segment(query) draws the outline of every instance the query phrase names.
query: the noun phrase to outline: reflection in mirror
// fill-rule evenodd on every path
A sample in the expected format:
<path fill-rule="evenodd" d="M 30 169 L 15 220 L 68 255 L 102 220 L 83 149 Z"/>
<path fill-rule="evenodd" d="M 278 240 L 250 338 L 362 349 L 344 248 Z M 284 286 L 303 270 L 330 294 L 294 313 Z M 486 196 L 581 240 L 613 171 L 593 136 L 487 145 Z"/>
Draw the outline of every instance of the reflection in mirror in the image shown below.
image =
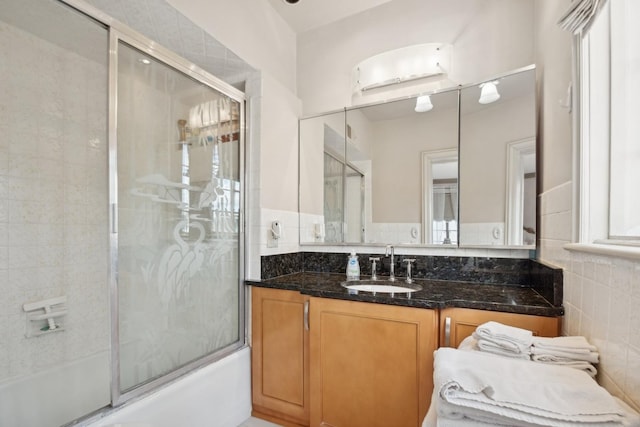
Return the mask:
<path fill-rule="evenodd" d="M 417 97 L 346 110 L 347 126 L 346 151 L 348 163 L 356 168 L 363 175 L 364 195 L 363 211 L 364 219 L 364 232 L 360 239 L 349 240 L 345 242 L 425 244 L 441 244 L 445 239 L 448 224 L 450 238 L 455 243 L 457 226 L 456 219 L 434 214 L 435 203 L 443 202 L 438 206 L 445 207 L 444 201 L 439 195 L 424 197 L 425 184 L 421 178 L 425 176 L 423 154 L 446 149 L 453 154 L 453 174 L 432 177 L 430 194 L 436 191 L 449 198 L 458 192 L 445 189 L 442 185 L 451 185 L 450 179 L 457 181 L 458 94 L 456 90 L 429 95 L 433 108 L 427 111 L 416 111 Z M 425 220 L 424 212 L 430 212 L 431 220 Z M 457 215 L 457 201 L 452 201 Z M 440 166 L 437 162 L 436 169 L 440 175 Z M 443 237 L 438 242 L 435 235 Z"/>
<path fill-rule="evenodd" d="M 461 89 L 460 138 L 460 245 L 492 245 L 534 245 L 536 232 L 535 215 L 536 192 L 535 188 L 535 70 L 533 66 L 491 81 L 494 85 L 488 92 L 485 85 L 474 85 Z M 495 86 L 498 97 L 493 91 Z"/>
<path fill-rule="evenodd" d="M 299 128 L 300 137 L 299 181 L 300 243 L 340 243 L 344 241 L 343 231 L 344 197 L 343 187 L 345 155 L 345 111 L 341 111 L 305 119 L 300 121 Z"/>
<path fill-rule="evenodd" d="M 344 208 L 343 186 L 344 167 L 344 163 L 327 152 L 324 153 L 324 219 L 325 242 L 334 243 L 338 243 L 343 241 L 342 225 Z"/>
<path fill-rule="evenodd" d="M 423 211 L 423 228 L 425 232 L 425 243 L 434 244 L 446 244 L 457 245 L 458 241 L 457 225 L 458 211 L 458 149 L 423 152 L 422 158 L 423 164 L 423 198 L 424 202 Z"/>
<path fill-rule="evenodd" d="M 354 166 L 346 165 L 345 198 L 345 242 L 355 242 L 360 243 L 364 242 L 364 174 L 353 167 Z"/>
<path fill-rule="evenodd" d="M 495 246 L 534 246 L 536 241 L 535 66 L 530 66 L 481 84 L 429 94 L 428 103 L 422 96 L 351 108 L 347 110 L 300 120 L 300 244 L 324 243 Z"/>

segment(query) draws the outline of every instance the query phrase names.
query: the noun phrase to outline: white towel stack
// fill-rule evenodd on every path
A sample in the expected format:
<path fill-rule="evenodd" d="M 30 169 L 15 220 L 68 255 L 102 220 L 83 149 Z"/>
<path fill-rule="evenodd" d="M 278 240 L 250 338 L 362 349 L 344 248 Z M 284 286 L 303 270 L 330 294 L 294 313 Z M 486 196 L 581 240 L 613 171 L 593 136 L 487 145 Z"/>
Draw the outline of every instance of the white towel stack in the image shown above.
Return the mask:
<path fill-rule="evenodd" d="M 588 342 L 586 338 L 581 336 L 562 336 L 553 338 L 539 337 L 534 337 L 531 349 L 531 357 L 533 361 L 550 364 L 561 365 L 583 370 L 593 377 L 597 375 L 597 370 L 593 365 L 599 362 L 599 354 L 596 347 Z"/>
<path fill-rule="evenodd" d="M 640 416 L 623 403 L 616 399 L 583 372 L 565 367 L 535 363 L 529 361 L 496 357 L 482 352 L 461 350 L 443 347 L 436 351 L 434 357 L 434 391 L 431 408 L 423 423 L 424 427 L 439 426 L 545 426 L 558 427 L 581 426 L 602 427 L 612 426 L 640 427 Z"/>
<path fill-rule="evenodd" d="M 530 359 L 536 362 L 565 366 L 584 371 L 594 378 L 597 374 L 597 368 L 593 365 L 598 363 L 599 355 L 596 347 L 588 342 L 584 336 L 566 336 L 549 338 L 545 337 L 534 337 L 531 331 L 491 321 L 477 327 L 471 337 L 467 337 L 460 345 L 459 349 L 485 351 L 493 354 L 520 359 Z"/>
<path fill-rule="evenodd" d="M 498 323 L 499 322 L 489 321 L 477 327 L 472 336 L 477 340 L 477 349 L 499 355 L 504 356 L 522 359 L 530 359 L 532 340 L 533 342 L 533 335 L 531 331 Z"/>

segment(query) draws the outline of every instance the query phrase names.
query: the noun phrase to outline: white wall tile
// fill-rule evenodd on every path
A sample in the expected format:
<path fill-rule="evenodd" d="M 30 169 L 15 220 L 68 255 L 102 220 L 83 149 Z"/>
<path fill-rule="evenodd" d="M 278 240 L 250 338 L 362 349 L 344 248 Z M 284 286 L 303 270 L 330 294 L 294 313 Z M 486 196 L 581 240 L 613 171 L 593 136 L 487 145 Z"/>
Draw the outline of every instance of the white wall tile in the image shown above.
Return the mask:
<path fill-rule="evenodd" d="M 569 216 L 561 212 L 569 206 L 563 201 L 571 199 L 563 192 L 567 189 L 561 186 L 543 195 L 543 227 L 549 227 L 542 233 L 548 239 L 542 239 L 540 255 L 541 259 L 566 267 L 565 278 L 563 333 L 567 335 L 584 335 L 599 348 L 601 354 L 599 381 L 611 392 L 638 408 L 639 399 L 635 392 L 640 386 L 639 379 L 635 373 L 638 368 L 632 368 L 638 350 L 631 343 L 640 342 L 640 338 L 635 331 L 640 330 L 640 317 L 632 307 L 637 307 L 640 302 L 629 297 L 640 288 L 637 272 L 638 264 L 625 260 L 574 252 L 568 256 L 562 246 L 569 241 L 569 234 L 561 232 Z"/>
<path fill-rule="evenodd" d="M 298 212 L 275 210 L 264 208 L 260 210 L 261 217 L 260 222 L 260 227 L 258 231 L 260 238 L 259 244 L 260 250 L 260 255 L 270 255 L 297 252 L 299 249 L 299 235 L 298 237 L 299 223 Z M 281 226 L 281 237 L 274 242 L 271 235 L 271 226 L 272 222 L 277 220 Z"/>
<path fill-rule="evenodd" d="M 636 408 L 640 408 L 640 374 L 639 376 L 640 318 L 637 308 L 640 304 L 640 262 L 573 251 L 570 257 L 571 261 L 565 273 L 566 283 L 564 300 L 565 316 L 563 323 L 563 334 L 568 335 L 583 335 L 599 348 L 600 356 L 598 381 L 613 394 L 620 397 Z"/>
<path fill-rule="evenodd" d="M 0 353 L 0 383 L 8 377 L 20 378 L 50 367 L 58 367 L 72 359 L 83 357 L 108 346 L 107 300 L 106 241 L 106 148 L 102 148 L 92 159 L 97 163 L 87 165 L 87 126 L 81 124 L 89 117 L 106 116 L 106 70 L 96 71 L 97 65 L 85 58 L 65 53 L 60 47 L 0 23 L 0 45 L 4 46 L 2 61 L 20 72 L 10 73 L 10 82 L 2 81 L 0 92 L 9 95 L 0 97 L 0 109 L 3 113 L 0 158 L 0 282 L 2 287 L 0 340 L 12 350 Z M 72 289 L 73 297 L 83 298 L 83 305 L 70 308 L 69 320 L 85 309 L 88 315 L 77 318 L 79 325 L 74 334 L 56 334 L 30 339 L 25 338 L 26 315 L 21 308 L 24 303 L 65 294 Z M 88 200 L 96 200 L 96 193 L 100 198 L 101 230 L 86 226 L 96 218 L 86 218 Z M 93 75 L 102 86 L 102 97 L 87 96 L 86 80 Z M 71 83 L 71 95 L 62 96 L 61 82 L 64 78 Z M 87 282 L 87 271 L 101 271 L 100 281 Z M 106 134 L 105 121 L 94 120 L 92 130 L 102 125 L 102 135 Z M 81 345 L 71 349 L 66 345 L 72 335 Z M 86 297 L 92 292 L 102 292 L 102 299 Z M 92 187 L 87 186 L 89 171 L 95 175 Z M 31 74 L 30 70 L 47 70 Z M 77 157 L 77 163 L 69 162 Z M 15 48 L 26 45 L 30 48 Z"/>

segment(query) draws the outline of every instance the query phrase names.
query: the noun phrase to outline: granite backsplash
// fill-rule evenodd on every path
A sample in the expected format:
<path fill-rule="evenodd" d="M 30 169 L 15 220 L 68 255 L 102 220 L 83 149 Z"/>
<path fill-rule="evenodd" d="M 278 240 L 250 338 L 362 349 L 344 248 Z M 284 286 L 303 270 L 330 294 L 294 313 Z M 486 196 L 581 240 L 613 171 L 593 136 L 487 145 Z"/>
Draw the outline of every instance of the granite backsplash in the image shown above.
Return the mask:
<path fill-rule="evenodd" d="M 406 263 L 401 261 L 409 257 L 416 260 L 412 268 L 412 277 L 417 279 L 459 281 L 482 284 L 495 284 L 531 287 L 554 306 L 562 306 L 563 269 L 549 266 L 539 261 L 531 259 L 492 258 L 472 257 L 395 255 L 395 276 L 406 277 Z M 261 279 L 265 280 L 280 276 L 302 272 L 345 273 L 348 254 L 340 253 L 299 252 L 295 253 L 261 256 Z M 381 277 L 389 275 L 390 258 L 375 254 L 359 253 L 361 276 L 370 276 L 371 270 L 370 257 L 379 257 L 377 273 Z"/>

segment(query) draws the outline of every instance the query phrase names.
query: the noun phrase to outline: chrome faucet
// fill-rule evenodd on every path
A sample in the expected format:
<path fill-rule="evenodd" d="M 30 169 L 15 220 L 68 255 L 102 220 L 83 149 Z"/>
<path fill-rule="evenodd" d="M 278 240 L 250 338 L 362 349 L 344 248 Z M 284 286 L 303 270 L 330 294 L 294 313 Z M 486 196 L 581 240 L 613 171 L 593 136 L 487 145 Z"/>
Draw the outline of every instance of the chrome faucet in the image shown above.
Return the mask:
<path fill-rule="evenodd" d="M 402 261 L 407 263 L 407 270 L 406 283 L 412 283 L 413 281 L 412 276 L 411 278 L 412 267 L 412 263 L 416 261 L 416 259 L 414 258 L 412 259 L 402 259 L 404 260 Z"/>
<path fill-rule="evenodd" d="M 385 256 L 389 256 L 390 258 L 390 268 L 389 281 L 395 281 L 394 266 L 394 247 L 391 245 L 387 245 L 386 248 L 385 252 Z"/>
<path fill-rule="evenodd" d="M 368 259 L 372 262 L 371 273 L 371 280 L 377 280 L 376 263 L 376 262 L 380 260 L 380 258 L 378 257 L 371 257 Z"/>

